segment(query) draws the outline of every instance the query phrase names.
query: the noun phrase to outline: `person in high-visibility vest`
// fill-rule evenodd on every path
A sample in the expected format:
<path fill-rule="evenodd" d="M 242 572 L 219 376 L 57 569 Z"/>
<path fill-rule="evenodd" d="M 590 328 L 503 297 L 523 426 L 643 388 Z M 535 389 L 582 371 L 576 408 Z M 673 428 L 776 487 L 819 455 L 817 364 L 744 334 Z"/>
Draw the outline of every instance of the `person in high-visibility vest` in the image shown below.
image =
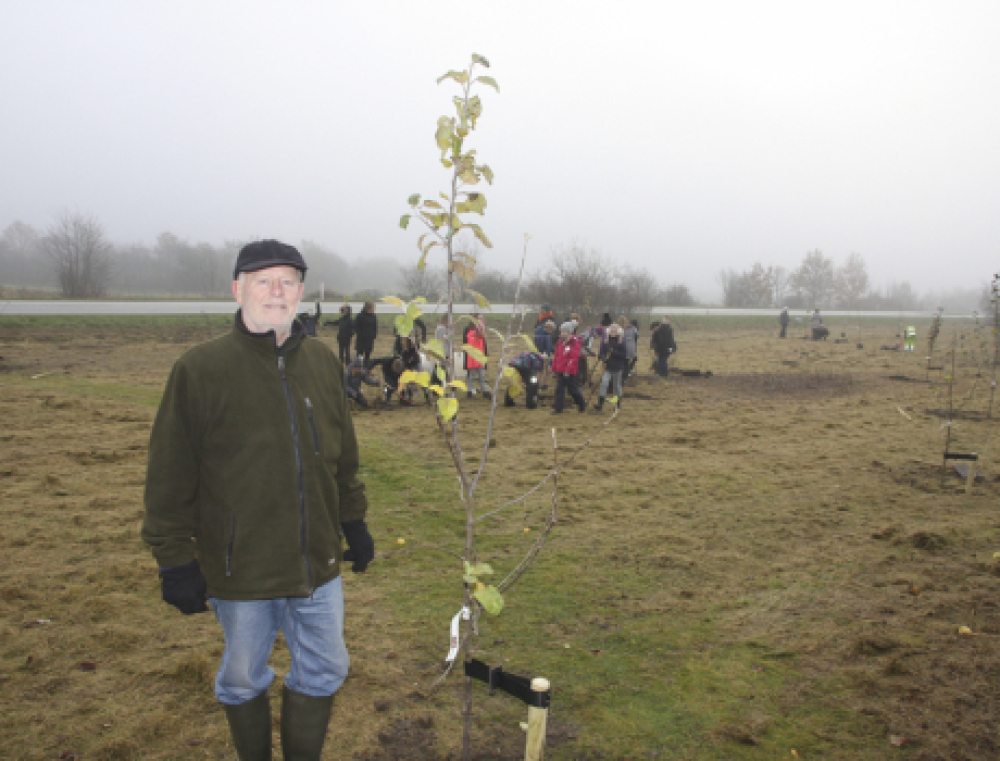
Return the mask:
<path fill-rule="evenodd" d="M 916 337 L 916 330 L 914 326 L 909 326 L 905 328 L 904 339 L 904 351 L 908 351 L 912 352 L 915 351 Z"/>

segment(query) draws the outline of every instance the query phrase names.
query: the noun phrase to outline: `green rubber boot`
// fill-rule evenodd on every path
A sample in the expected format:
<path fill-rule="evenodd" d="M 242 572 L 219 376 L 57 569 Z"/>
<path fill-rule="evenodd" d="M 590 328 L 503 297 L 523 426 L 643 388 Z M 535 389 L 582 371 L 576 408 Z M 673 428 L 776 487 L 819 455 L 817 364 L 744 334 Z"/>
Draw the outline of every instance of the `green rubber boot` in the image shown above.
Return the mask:
<path fill-rule="evenodd" d="M 285 686 L 283 692 L 281 715 L 281 743 L 285 761 L 320 761 L 333 702 L 333 696 L 319 697 L 307 696 L 292 690 Z"/>
<path fill-rule="evenodd" d="M 224 705 L 234 744 L 239 761 L 272 761 L 271 714 L 268 694 L 266 690 L 250 701 L 237 705 Z"/>

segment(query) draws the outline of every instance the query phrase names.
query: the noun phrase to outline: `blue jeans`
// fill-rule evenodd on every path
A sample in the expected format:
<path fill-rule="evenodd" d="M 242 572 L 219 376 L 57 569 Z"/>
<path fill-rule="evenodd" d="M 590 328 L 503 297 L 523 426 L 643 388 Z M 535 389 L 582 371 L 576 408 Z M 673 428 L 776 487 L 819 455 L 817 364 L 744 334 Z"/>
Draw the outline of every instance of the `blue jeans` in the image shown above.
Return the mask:
<path fill-rule="evenodd" d="M 349 657 L 343 638 L 344 609 L 341 579 L 339 577 L 316 589 L 312 598 L 282 598 L 258 600 L 227 600 L 209 598 L 225 635 L 225 648 L 215 682 L 216 698 L 224 704 L 237 705 L 252 700 L 268 688 L 274 678 L 274 671 L 267 663 L 279 630 L 283 630 L 291 655 L 291 668 L 284 681 L 288 688 L 307 696 L 324 697 L 335 694 L 348 675 Z"/>

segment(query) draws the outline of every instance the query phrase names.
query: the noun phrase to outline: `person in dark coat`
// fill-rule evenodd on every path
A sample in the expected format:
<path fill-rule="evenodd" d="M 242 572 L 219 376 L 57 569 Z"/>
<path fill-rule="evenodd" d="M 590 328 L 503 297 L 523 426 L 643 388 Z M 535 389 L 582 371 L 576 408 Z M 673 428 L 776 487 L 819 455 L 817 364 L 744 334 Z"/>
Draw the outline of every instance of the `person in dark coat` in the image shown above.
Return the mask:
<path fill-rule="evenodd" d="M 656 371 L 659 376 L 667 379 L 669 372 L 668 361 L 671 355 L 676 352 L 676 345 L 673 330 L 668 316 L 664 316 L 663 321 L 652 334 L 651 347 L 656 355 Z"/>
<path fill-rule="evenodd" d="M 545 359 L 545 365 L 541 373 L 540 380 L 540 389 L 544 390 L 548 388 L 548 382 L 551 371 L 551 360 L 555 346 L 555 336 L 556 326 L 555 322 L 551 320 L 546 321 L 537 326 L 535 333 L 535 344 L 539 354 Z"/>
<path fill-rule="evenodd" d="M 231 332 L 189 349 L 175 363 L 161 400 L 149 440 L 142 535 L 157 561 L 164 600 L 186 616 L 209 611 L 208 602 L 225 635 L 220 664 L 214 680 L 216 698 L 224 705 L 236 756 L 244 760 L 272 758 L 272 724 L 269 690 L 276 676 L 268 661 L 282 629 L 292 659 L 281 686 L 281 742 L 284 759 L 321 759 L 335 696 L 348 674 L 350 660 L 344 640 L 343 561 L 353 560 L 353 571 L 362 573 L 375 556 L 375 545 L 365 521 L 369 506 L 360 474 L 360 456 L 345 391 L 342 365 L 326 344 L 306 334 L 295 316 L 303 292 L 306 263 L 296 248 L 271 239 L 247 244 L 238 253 L 231 288 L 239 306 Z M 342 535 L 351 549 L 342 552 Z"/>
<path fill-rule="evenodd" d="M 608 327 L 608 340 L 601 349 L 600 358 L 604 363 L 604 370 L 601 381 L 596 411 L 600 412 L 603 408 L 604 401 L 610 387 L 611 395 L 617 398 L 617 407 L 621 407 L 622 383 L 622 376 L 627 364 L 627 355 L 625 343 L 621 335 L 621 329 L 616 323 Z"/>
<path fill-rule="evenodd" d="M 779 337 L 783 339 L 786 338 L 787 326 L 788 328 L 789 320 L 788 308 L 785 306 L 779 316 L 779 322 L 781 329 Z"/>
<path fill-rule="evenodd" d="M 298 319 L 301 324 L 306 335 L 313 337 L 317 336 L 317 329 L 322 312 L 320 303 L 318 300 L 315 304 L 315 310 L 303 312 L 298 315 Z"/>
<path fill-rule="evenodd" d="M 354 322 L 352 312 L 350 305 L 345 304 L 340 307 L 340 318 L 333 320 L 328 320 L 323 324 L 337 327 L 337 338 L 340 360 L 346 367 L 352 360 L 350 348 L 351 342 L 354 335 Z"/>
<path fill-rule="evenodd" d="M 367 367 L 377 337 L 378 326 L 374 302 L 365 302 L 362 312 L 358 314 L 354 324 L 355 340 L 355 350 L 359 356 L 363 357 Z"/>

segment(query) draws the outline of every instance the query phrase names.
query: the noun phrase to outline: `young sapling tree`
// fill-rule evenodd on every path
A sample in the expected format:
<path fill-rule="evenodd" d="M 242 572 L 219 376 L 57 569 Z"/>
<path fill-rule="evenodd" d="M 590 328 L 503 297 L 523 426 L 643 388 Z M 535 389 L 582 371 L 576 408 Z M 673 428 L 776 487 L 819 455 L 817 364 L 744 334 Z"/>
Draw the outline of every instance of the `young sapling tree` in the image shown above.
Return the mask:
<path fill-rule="evenodd" d="M 455 392 L 467 391 L 466 384 L 455 375 L 454 304 L 457 293 L 471 294 L 480 309 L 491 309 L 487 298 L 467 286 L 476 278 L 476 248 L 458 240 L 458 234 L 472 235 L 486 249 L 493 246 L 480 225 L 469 220 L 469 215 L 484 215 L 488 203 L 480 183 L 492 184 L 493 172 L 466 143 L 483 113 L 481 97 L 473 92 L 473 84 L 483 84 L 499 92 L 495 79 L 477 72 L 490 67 L 485 57 L 473 53 L 468 69 L 448 72 L 437 81 L 452 80 L 461 90 L 453 99 L 455 114 L 438 118 L 435 136 L 442 166 L 449 172 L 448 191 L 426 198 L 414 193 L 408 200 L 411 211 L 403 215 L 399 225 L 405 229 L 414 221 L 427 229 L 416 242 L 421 253 L 417 267 L 423 269 L 435 247 L 444 252 L 447 268 L 445 338 L 428 341 L 422 348 L 438 362 L 432 379 L 430 372 L 403 372 L 399 387 L 413 382 L 437 395 L 434 415 L 457 472 L 465 518 L 465 547 L 460 554 L 439 546 L 435 547 L 461 559 L 460 575 L 463 586 L 463 606 L 454 623 L 462 630 L 453 640 L 447 669 L 435 686 L 447 676 L 459 651 L 468 666 L 481 610 L 498 615 L 504 606 L 503 593 L 521 578 L 539 553 L 557 518 L 558 475 L 597 435 L 592 436 L 573 456 L 560 463 L 554 428 L 553 433 L 554 465 L 538 484 L 516 499 L 477 516 L 477 490 L 486 467 L 497 407 L 501 378 L 507 378 L 512 395 L 521 393 L 520 375 L 506 362 L 517 341 L 533 351 L 538 351 L 531 337 L 523 333 L 524 310 L 516 334 L 514 330 L 530 235 L 525 237 L 518 280 L 506 335 L 490 327 L 487 331 L 502 342 L 496 359 L 502 371 L 496 372 L 486 433 L 478 461 L 466 455 L 458 426 L 459 400 Z M 553 489 L 547 522 L 522 559 L 499 584 L 488 583 L 495 570 L 477 557 L 475 525 L 528 498 L 551 480 Z M 409 334 L 426 301 L 418 297 L 407 303 L 393 296 L 383 298 L 402 310 L 394 321 L 400 336 Z M 467 674 L 464 686 L 463 759 L 471 755 L 472 679 Z M 464 342 L 459 348 L 484 366 L 488 358 L 476 347 Z M 617 418 L 617 408 L 604 425 Z"/>

